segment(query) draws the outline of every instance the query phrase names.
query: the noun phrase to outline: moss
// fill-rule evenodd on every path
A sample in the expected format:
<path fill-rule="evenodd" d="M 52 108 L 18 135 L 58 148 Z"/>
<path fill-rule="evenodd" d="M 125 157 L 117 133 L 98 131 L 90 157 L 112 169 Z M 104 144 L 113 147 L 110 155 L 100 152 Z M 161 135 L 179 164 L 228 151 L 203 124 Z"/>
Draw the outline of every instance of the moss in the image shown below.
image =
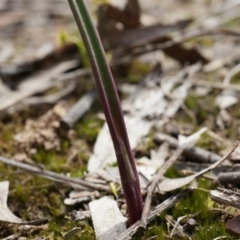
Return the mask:
<path fill-rule="evenodd" d="M 211 240 L 216 238 L 220 236 L 225 236 L 228 238 L 225 238 L 231 240 L 236 239 L 230 235 L 226 232 L 225 225 L 221 220 L 217 219 L 214 221 L 206 221 L 198 226 L 197 226 L 196 230 L 196 234 L 193 235 L 193 239 L 196 240 L 203 240 L 201 239 Z"/>
<path fill-rule="evenodd" d="M 85 118 L 78 123 L 77 122 L 75 129 L 78 137 L 84 139 L 89 143 L 93 144 L 94 143 L 101 128 L 103 124 L 103 120 L 96 118 L 96 116 L 89 116 L 87 117 L 83 117 Z"/>
<path fill-rule="evenodd" d="M 54 151 L 46 151 L 42 149 L 38 149 L 36 154 L 34 155 L 33 159 L 34 159 L 36 163 L 42 164 L 46 166 L 48 170 L 54 171 L 57 172 L 61 172 L 65 169 L 63 167 L 66 161 L 66 157 L 61 153 L 57 153 Z"/>
<path fill-rule="evenodd" d="M 77 222 L 66 219 L 63 219 L 65 220 L 61 222 L 61 226 L 63 227 L 59 228 L 59 226 L 60 222 L 55 222 L 51 221 L 47 230 L 41 232 L 41 233 L 43 236 L 53 240 L 64 239 L 65 235 L 72 229 L 76 227 L 80 228 L 80 230 L 71 236 L 70 240 L 95 240 L 94 232 L 91 226 L 86 222 Z"/>
<path fill-rule="evenodd" d="M 201 126 L 202 125 L 206 126 L 206 121 L 208 121 L 210 116 L 214 116 L 214 118 L 219 111 L 218 107 L 215 104 L 215 96 L 212 94 L 205 96 L 204 97 L 192 94 L 189 94 L 185 100 L 185 104 L 188 109 L 193 113 L 197 121 L 197 127 Z"/>
<path fill-rule="evenodd" d="M 163 175 L 169 178 L 175 178 L 180 177 L 178 171 L 172 166 L 166 171 L 167 172 Z"/>
<path fill-rule="evenodd" d="M 152 66 L 152 65 L 140 62 L 141 61 L 134 60 L 136 61 L 133 61 L 128 70 L 128 76 L 127 78 L 129 83 L 136 83 L 138 82 L 151 70 Z"/>
<path fill-rule="evenodd" d="M 234 76 L 231 80 L 231 84 L 240 84 L 240 73 L 238 73 L 235 75 Z"/>
<path fill-rule="evenodd" d="M 189 94 L 185 100 L 185 102 L 184 102 L 186 106 L 189 110 L 193 110 L 197 108 L 200 97 L 196 95 L 192 94 Z"/>
<path fill-rule="evenodd" d="M 160 240 L 167 239 L 167 236 L 165 232 L 165 228 L 162 226 L 153 225 L 153 226 L 148 227 L 147 231 L 140 230 L 132 239 L 133 240 L 143 240 L 148 239 L 152 237 L 155 237 L 152 239 Z"/>
<path fill-rule="evenodd" d="M 197 43 L 201 45 L 203 47 L 212 47 L 214 43 L 214 40 L 210 38 L 206 37 L 202 38 L 198 40 L 197 39 Z"/>
<path fill-rule="evenodd" d="M 145 150 L 150 151 L 151 149 L 155 149 L 156 148 L 156 144 L 154 140 L 155 133 L 154 129 L 151 129 L 148 135 L 147 140 L 147 149 Z"/>
<path fill-rule="evenodd" d="M 163 213 L 158 217 L 150 224 L 146 232 L 141 230 L 135 235 L 133 239 L 147 239 L 151 237 L 156 237 L 153 239 L 158 239 L 160 240 L 165 239 L 169 239 L 169 232 L 168 227 L 166 221 L 166 213 L 170 216 L 176 221 L 180 217 L 185 216 L 184 222 L 191 218 L 196 219 L 197 225 L 193 231 L 188 233 L 194 240 L 197 239 L 201 240 L 204 239 L 213 239 L 220 236 L 227 236 L 227 239 L 235 239 L 228 234 L 225 228 L 225 225 L 220 215 L 216 215 L 214 212 L 209 210 L 209 209 L 217 206 L 218 205 L 210 200 L 209 193 L 201 190 L 196 190 L 190 195 L 180 200 L 175 206 Z M 199 179 L 199 188 L 210 189 L 214 187 L 210 180 L 203 179 Z M 180 238 L 174 237 L 172 239 L 178 239 Z M 165 200 L 167 197 L 165 195 Z"/>
<path fill-rule="evenodd" d="M 239 119 L 240 119 L 240 111 L 236 111 L 236 118 Z"/>
<path fill-rule="evenodd" d="M 235 18 L 235 19 L 229 21 L 223 24 L 224 27 L 229 28 L 230 27 L 231 28 L 235 27 L 238 28 L 239 26 L 240 21 L 239 18 Z"/>

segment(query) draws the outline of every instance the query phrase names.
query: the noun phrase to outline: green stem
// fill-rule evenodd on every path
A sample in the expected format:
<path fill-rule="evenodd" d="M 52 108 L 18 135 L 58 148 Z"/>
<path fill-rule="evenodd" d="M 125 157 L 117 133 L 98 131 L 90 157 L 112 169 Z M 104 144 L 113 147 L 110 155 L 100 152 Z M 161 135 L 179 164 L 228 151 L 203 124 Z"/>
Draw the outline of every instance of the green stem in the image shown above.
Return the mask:
<path fill-rule="evenodd" d="M 139 181 L 138 175 L 136 169 L 135 163 L 130 146 L 125 124 L 121 107 L 115 84 L 112 75 L 111 71 L 107 62 L 100 38 L 96 29 L 92 21 L 84 0 L 68 0 L 77 24 L 90 59 L 91 66 L 103 108 L 114 146 L 119 168 L 123 190 L 125 196 L 131 223 L 132 224 L 139 220 L 141 217 L 143 205 Z"/>

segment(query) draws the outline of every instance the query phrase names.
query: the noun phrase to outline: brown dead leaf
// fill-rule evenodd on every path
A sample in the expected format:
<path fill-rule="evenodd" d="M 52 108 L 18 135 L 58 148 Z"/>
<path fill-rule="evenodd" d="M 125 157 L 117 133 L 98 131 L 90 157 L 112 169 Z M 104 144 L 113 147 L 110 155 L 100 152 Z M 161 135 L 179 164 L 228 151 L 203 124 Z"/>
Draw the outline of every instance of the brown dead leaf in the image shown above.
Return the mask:
<path fill-rule="evenodd" d="M 131 9 L 130 9 L 130 5 L 126 5 L 129 6 L 129 7 L 124 9 L 125 10 L 121 10 L 109 4 L 102 4 L 99 8 L 98 10 L 98 14 L 102 14 L 106 15 L 109 20 L 114 20 L 118 22 L 123 24 L 123 26 L 129 28 L 138 27 L 140 24 L 140 8 L 138 4 L 136 4 L 136 8 L 135 9 L 131 7 Z M 137 3 L 137 1 L 133 1 L 136 3 Z M 99 24 L 102 24 L 102 22 L 100 23 L 99 21 Z M 135 10 L 136 10 L 136 12 L 132 11 Z"/>
<path fill-rule="evenodd" d="M 226 225 L 226 229 L 227 229 L 234 233 L 239 234 L 240 234 L 240 215 L 235 216 L 233 219 L 227 221 Z"/>

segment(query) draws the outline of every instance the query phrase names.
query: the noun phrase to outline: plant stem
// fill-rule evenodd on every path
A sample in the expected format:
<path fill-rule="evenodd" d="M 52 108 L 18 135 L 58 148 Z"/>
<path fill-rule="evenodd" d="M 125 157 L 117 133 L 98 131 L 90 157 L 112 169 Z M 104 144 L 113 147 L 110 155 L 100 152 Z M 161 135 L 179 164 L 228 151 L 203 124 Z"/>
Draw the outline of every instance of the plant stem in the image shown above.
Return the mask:
<path fill-rule="evenodd" d="M 112 139 L 118 163 L 121 179 L 123 189 L 128 209 L 131 225 L 141 218 L 143 205 L 139 181 L 134 160 L 130 146 L 126 128 L 120 103 L 116 88 L 109 65 L 108 65 L 99 35 L 92 21 L 84 0 L 68 0 L 70 6 L 74 16 L 90 59 L 90 62 L 100 98 Z"/>

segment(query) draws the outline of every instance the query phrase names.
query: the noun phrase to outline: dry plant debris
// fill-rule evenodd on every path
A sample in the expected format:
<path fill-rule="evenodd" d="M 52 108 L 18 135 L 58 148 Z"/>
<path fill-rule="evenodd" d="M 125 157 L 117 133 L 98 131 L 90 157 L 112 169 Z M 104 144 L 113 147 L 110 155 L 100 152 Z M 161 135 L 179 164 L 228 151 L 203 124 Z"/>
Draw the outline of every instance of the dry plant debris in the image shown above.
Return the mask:
<path fill-rule="evenodd" d="M 18 224 L 27 225 L 42 225 L 47 223 L 49 221 L 46 219 L 42 219 L 31 221 L 24 221 L 13 214 L 9 209 L 7 205 L 8 194 L 9 190 L 9 182 L 7 181 L 3 181 L 5 182 L 0 182 L 0 205 L 1 203 L 0 210 L 0 221 Z"/>
<path fill-rule="evenodd" d="M 128 217 L 113 149 L 107 126 L 104 122 L 92 82 L 92 78 L 80 40 L 68 6 L 65 0 L 31 2 L 23 0 L 18 3 L 14 1 L 0 1 L 0 122 L 1 180 L 0 239 L 175 239 L 180 236 L 190 239 L 236 239 L 235 234 L 239 235 L 239 205 L 239 181 L 240 177 L 239 148 L 232 153 L 227 152 L 235 141 L 239 140 L 240 128 L 239 100 L 240 76 L 239 30 L 240 4 L 238 0 L 220 1 L 157 1 L 131 0 L 106 2 L 96 5 L 95 1 L 88 1 L 92 11 L 98 20 L 97 24 L 104 43 L 111 56 L 111 63 L 120 93 L 132 149 L 134 153 L 141 184 L 143 198 L 147 207 L 142 220 L 130 227 L 125 222 Z M 199 137 L 190 139 L 200 129 L 206 131 Z M 49 170 L 54 162 L 58 173 Z M 2 224 L 9 221 L 14 227 Z M 37 175 L 52 181 L 39 178 L 32 175 Z M 8 180 L 11 188 L 8 195 Z M 47 226 L 45 217 L 50 220 Z M 183 136 L 190 137 L 188 142 Z M 216 166 L 224 160 L 221 166 Z"/>

